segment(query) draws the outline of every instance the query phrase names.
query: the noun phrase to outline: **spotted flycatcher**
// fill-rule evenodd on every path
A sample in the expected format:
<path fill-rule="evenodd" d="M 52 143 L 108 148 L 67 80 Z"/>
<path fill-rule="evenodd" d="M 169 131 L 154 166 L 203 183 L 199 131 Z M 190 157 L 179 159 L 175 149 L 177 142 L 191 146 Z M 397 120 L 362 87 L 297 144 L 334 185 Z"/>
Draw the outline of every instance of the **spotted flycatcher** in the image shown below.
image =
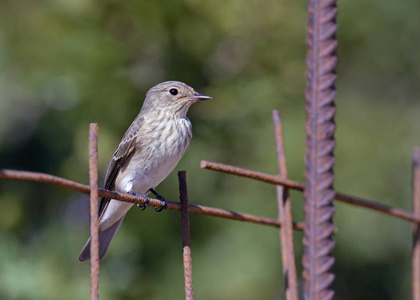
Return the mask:
<path fill-rule="evenodd" d="M 148 91 L 141 110 L 126 132 L 121 141 L 111 160 L 106 173 L 104 187 L 109 190 L 144 196 L 148 200 L 146 195 L 151 192 L 163 202 L 160 210 L 166 207 L 164 199 L 154 190 L 174 169 L 189 146 L 192 136 L 192 124 L 186 115 L 190 106 L 194 103 L 203 100 L 211 99 L 211 97 L 197 93 L 194 89 L 184 83 L 176 81 L 168 81 L 156 85 Z M 106 199 L 102 198 L 99 209 L 99 254 L 100 260 L 104 257 L 126 214 L 133 204 L 112 199 Z M 80 262 L 90 259 L 90 237 L 78 257 Z"/>

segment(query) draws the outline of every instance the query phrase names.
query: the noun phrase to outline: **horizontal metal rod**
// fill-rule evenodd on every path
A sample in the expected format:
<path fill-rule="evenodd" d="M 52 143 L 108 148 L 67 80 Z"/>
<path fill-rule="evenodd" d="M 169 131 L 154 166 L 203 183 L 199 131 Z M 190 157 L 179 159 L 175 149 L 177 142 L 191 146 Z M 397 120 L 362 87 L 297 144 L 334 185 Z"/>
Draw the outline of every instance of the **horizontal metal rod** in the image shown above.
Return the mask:
<path fill-rule="evenodd" d="M 43 173 L 5 169 L 0 169 L 0 180 L 11 180 L 30 181 L 51 184 L 74 190 L 83 193 L 90 194 L 90 186 L 52 175 Z M 207 215 L 234 220 L 272 226 L 275 227 L 280 227 L 281 223 L 278 219 L 263 217 L 245 213 L 238 212 L 217 208 L 205 206 L 188 204 L 188 212 L 204 215 Z M 98 194 L 100 197 L 119 200 L 136 204 L 144 205 L 145 201 L 143 197 L 101 189 L 98 189 Z M 177 202 L 167 201 L 167 208 L 173 210 L 181 210 L 181 204 Z M 160 207 L 163 203 L 159 200 L 151 198 L 148 205 L 154 207 Z M 296 230 L 303 231 L 303 223 L 297 223 L 293 222 L 293 228 Z"/>
<path fill-rule="evenodd" d="M 283 179 L 278 176 L 250 170 L 234 166 L 213 162 L 205 161 L 201 161 L 201 168 L 217 171 L 249 178 L 273 184 L 280 185 L 296 190 L 304 191 L 305 185 L 302 183 L 287 179 Z M 420 217 L 419 217 L 408 211 L 402 209 L 394 208 L 390 206 L 359 198 L 343 194 L 337 192 L 334 199 L 357 206 L 365 207 L 374 210 L 396 217 L 420 224 Z"/>

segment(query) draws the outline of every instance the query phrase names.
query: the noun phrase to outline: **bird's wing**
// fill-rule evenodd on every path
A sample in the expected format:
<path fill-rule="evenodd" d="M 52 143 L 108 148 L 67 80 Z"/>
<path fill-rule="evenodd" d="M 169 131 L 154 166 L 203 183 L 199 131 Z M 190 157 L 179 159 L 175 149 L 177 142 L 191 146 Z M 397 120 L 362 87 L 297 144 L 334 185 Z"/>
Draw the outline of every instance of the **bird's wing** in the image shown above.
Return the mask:
<path fill-rule="evenodd" d="M 133 122 L 126 132 L 121 141 L 111 160 L 106 173 L 105 179 L 104 188 L 111 191 L 114 187 L 115 180 L 121 168 L 134 153 L 136 146 L 137 135 L 143 123 L 143 118 L 137 116 L 136 120 Z M 99 218 L 105 210 L 109 203 L 111 199 L 102 198 L 99 209 Z"/>

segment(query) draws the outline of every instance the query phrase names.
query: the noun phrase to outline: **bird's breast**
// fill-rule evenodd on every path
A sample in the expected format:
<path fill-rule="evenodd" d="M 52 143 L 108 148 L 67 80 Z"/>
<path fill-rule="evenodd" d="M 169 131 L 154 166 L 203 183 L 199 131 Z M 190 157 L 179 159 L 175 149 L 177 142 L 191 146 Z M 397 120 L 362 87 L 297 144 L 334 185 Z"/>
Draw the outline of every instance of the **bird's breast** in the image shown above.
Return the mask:
<path fill-rule="evenodd" d="M 170 174 L 176 166 L 189 146 L 192 136 L 192 128 L 191 123 L 187 118 L 165 121 L 154 120 L 150 122 L 146 122 L 143 127 L 144 129 L 138 137 L 136 150 L 125 170 L 118 176 L 116 184 L 118 189 L 122 188 L 124 190 L 130 189 L 140 193 L 146 193 L 148 189 L 154 188 Z"/>

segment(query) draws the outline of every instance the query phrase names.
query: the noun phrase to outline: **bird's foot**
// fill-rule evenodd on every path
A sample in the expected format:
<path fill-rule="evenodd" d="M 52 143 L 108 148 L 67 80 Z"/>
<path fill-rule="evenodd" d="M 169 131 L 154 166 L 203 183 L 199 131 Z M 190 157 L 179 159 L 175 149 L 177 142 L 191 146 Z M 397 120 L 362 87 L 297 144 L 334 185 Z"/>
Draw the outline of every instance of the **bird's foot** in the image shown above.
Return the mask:
<path fill-rule="evenodd" d="M 165 209 L 167 208 L 167 204 L 165 198 L 159 194 L 152 188 L 148 190 L 155 195 L 157 199 L 161 201 L 162 202 L 162 206 L 158 208 L 154 207 L 152 208 L 154 208 L 156 212 L 160 212 Z"/>
<path fill-rule="evenodd" d="M 142 211 L 146 209 L 150 201 L 149 197 L 144 194 L 140 193 L 137 193 L 133 191 L 129 190 L 128 190 L 124 192 L 135 196 L 143 197 L 145 200 L 145 204 L 143 205 L 137 204 L 138 207 L 141 208 Z"/>

